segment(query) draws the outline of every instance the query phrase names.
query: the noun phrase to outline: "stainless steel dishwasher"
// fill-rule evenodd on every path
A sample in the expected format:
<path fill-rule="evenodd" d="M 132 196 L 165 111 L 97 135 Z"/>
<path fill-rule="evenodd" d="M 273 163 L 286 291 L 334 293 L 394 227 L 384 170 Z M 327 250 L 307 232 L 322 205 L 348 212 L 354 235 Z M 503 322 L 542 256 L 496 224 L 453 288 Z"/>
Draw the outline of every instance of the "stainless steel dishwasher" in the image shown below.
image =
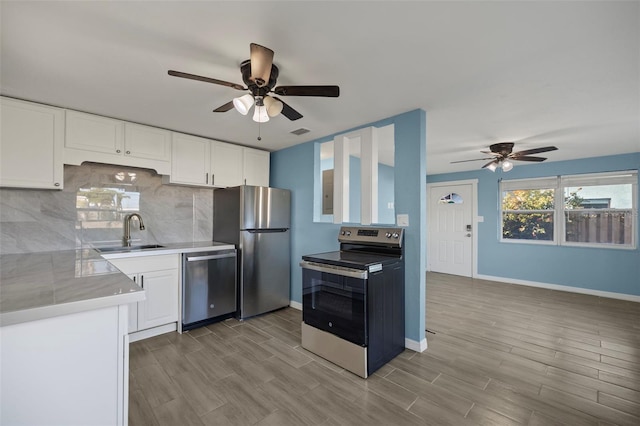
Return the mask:
<path fill-rule="evenodd" d="M 235 249 L 183 254 L 182 307 L 182 330 L 186 331 L 233 315 L 237 309 L 237 254 Z"/>

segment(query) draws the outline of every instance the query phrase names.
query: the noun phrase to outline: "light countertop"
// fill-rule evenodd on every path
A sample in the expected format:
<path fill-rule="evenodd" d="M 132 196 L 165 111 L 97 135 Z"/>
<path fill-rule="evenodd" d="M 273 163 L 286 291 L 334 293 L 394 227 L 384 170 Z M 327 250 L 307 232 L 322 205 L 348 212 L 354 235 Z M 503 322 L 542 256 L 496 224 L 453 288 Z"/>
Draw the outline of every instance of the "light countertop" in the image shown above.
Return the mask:
<path fill-rule="evenodd" d="M 233 249 L 234 245 L 208 241 L 171 244 L 164 244 L 163 248 L 126 252 L 111 252 L 103 254 L 91 248 L 50 252 L 42 252 L 19 254 L 9 254 L 0 256 L 0 325 L 5 326 L 79 312 L 118 305 L 133 303 L 144 300 L 144 290 L 109 262 L 108 259 L 166 254 L 175 254 L 226 249 Z"/>
<path fill-rule="evenodd" d="M 100 254 L 106 259 L 111 259 L 131 257 L 170 254 L 177 254 L 230 249 L 234 249 L 235 245 L 212 241 L 206 241 L 204 242 L 196 242 L 172 243 L 162 244 L 163 247 L 159 248 L 140 250 L 117 252 L 104 252 Z"/>

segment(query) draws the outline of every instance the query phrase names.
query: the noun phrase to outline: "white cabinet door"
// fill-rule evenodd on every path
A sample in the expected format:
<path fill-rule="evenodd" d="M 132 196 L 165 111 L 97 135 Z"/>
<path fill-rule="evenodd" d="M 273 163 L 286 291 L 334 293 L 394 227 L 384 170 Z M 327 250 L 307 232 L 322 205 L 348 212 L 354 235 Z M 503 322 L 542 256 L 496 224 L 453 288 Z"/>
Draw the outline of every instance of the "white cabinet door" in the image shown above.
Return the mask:
<path fill-rule="evenodd" d="M 0 187 L 63 189 L 63 163 L 62 154 L 64 139 L 64 110 L 2 97 L 0 107 L 0 126 L 1 130 L 0 141 Z"/>
<path fill-rule="evenodd" d="M 65 147 L 117 155 L 121 155 L 123 150 L 124 130 L 124 122 L 100 116 L 67 110 L 66 115 L 66 132 Z"/>
<path fill-rule="evenodd" d="M 130 333 L 178 321 L 180 280 L 179 273 L 180 255 L 174 254 L 168 255 L 159 255 L 108 259 L 111 263 L 145 290 L 145 301 L 129 305 L 128 333 Z"/>
<path fill-rule="evenodd" d="M 211 183 L 217 187 L 224 187 L 237 186 L 243 184 L 243 147 L 236 145 L 215 141 L 213 141 L 211 147 Z"/>
<path fill-rule="evenodd" d="M 171 183 L 201 185 L 210 185 L 210 140 L 202 138 L 181 134 L 173 132 L 172 138 L 171 175 L 169 181 Z"/>
<path fill-rule="evenodd" d="M 130 333 L 138 331 L 138 303 L 133 303 L 128 305 L 128 323 L 127 332 Z"/>
<path fill-rule="evenodd" d="M 171 133 L 165 130 L 90 114 L 67 110 L 66 115 L 66 136 L 64 154 L 64 163 L 79 165 L 86 161 L 154 169 L 160 174 L 168 175 L 170 171 L 171 143 Z"/>
<path fill-rule="evenodd" d="M 170 161 L 171 155 L 171 132 L 162 129 L 131 123 L 125 123 L 125 146 L 124 155 L 133 157 L 164 161 Z"/>
<path fill-rule="evenodd" d="M 127 330 L 129 334 L 138 330 L 138 303 L 132 303 L 128 305 L 128 325 Z M 135 282 L 138 283 L 139 278 L 137 274 L 128 274 L 129 278 Z"/>
<path fill-rule="evenodd" d="M 244 176 L 244 182 L 246 185 L 269 186 L 270 152 L 248 148 L 243 148 L 244 154 L 243 170 Z"/>
<path fill-rule="evenodd" d="M 138 303 L 138 330 L 141 330 L 174 322 L 178 320 L 178 305 L 179 301 L 178 270 L 165 270 L 163 271 L 147 272 L 139 274 L 140 279 L 139 284 L 145 290 L 146 296 L 146 301 Z"/>
<path fill-rule="evenodd" d="M 123 316 L 118 306 L 105 308 L 0 327 L 0 368 L 2 375 L 0 382 L 0 425 L 126 425 L 128 378 L 128 349 L 123 328 L 119 326 Z"/>

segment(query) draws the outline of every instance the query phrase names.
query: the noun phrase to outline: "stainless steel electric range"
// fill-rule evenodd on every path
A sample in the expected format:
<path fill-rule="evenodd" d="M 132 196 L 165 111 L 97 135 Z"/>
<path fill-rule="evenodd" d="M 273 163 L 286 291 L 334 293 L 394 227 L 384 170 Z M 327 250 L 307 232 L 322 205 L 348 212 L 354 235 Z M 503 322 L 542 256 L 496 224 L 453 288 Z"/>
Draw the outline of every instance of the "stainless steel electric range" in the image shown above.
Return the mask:
<path fill-rule="evenodd" d="M 405 346 L 404 253 L 402 228 L 342 227 L 339 233 L 340 251 L 329 252 L 303 256 L 301 264 L 303 276 L 303 306 L 302 347 L 354 373 L 365 378 L 403 351 Z"/>

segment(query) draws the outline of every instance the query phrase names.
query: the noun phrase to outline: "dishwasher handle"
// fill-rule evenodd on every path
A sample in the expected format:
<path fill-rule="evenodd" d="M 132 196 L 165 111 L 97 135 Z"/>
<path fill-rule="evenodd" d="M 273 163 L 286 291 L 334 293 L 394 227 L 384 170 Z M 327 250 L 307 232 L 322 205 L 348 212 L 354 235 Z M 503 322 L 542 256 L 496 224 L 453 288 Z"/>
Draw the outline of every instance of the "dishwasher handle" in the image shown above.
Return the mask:
<path fill-rule="evenodd" d="M 223 254 L 211 255 L 186 257 L 186 261 L 189 262 L 196 261 L 200 261 L 216 259 L 220 259 L 227 258 L 236 257 L 236 253 L 232 253 Z"/>

